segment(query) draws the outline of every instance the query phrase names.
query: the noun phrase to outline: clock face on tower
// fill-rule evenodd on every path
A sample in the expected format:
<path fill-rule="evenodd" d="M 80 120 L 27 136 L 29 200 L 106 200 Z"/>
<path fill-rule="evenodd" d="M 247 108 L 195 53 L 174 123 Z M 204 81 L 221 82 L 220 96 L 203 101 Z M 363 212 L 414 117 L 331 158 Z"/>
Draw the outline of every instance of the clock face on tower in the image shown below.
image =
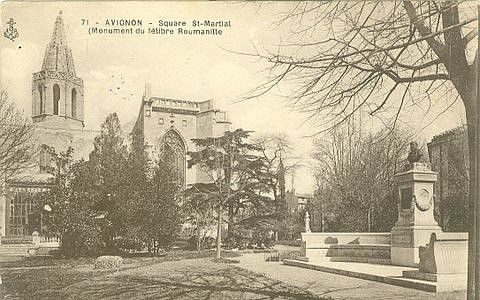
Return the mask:
<path fill-rule="evenodd" d="M 417 194 L 415 198 L 416 200 L 416 205 L 419 210 L 424 211 L 428 210 L 431 206 L 431 196 L 429 191 L 425 189 L 421 189 Z"/>

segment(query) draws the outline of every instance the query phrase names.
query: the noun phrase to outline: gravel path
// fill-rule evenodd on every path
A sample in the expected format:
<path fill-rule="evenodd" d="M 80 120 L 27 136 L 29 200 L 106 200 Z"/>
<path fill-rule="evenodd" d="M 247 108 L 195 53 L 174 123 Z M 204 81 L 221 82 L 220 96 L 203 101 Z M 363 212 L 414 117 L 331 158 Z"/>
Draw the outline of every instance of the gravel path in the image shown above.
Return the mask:
<path fill-rule="evenodd" d="M 239 258 L 240 262 L 239 267 L 255 272 L 263 274 L 271 278 L 278 280 L 303 288 L 307 289 L 314 294 L 320 296 L 329 296 L 335 299 L 393 299 L 443 299 L 447 300 L 461 299 L 465 299 L 467 295 L 463 292 L 443 293 L 435 294 L 396 286 L 339 275 L 301 268 L 283 265 L 282 263 L 274 262 L 265 262 L 263 253 L 258 254 L 246 254 Z"/>
<path fill-rule="evenodd" d="M 212 262 L 211 259 L 205 258 L 201 259 L 192 259 L 160 263 L 121 271 L 104 276 L 99 276 L 70 285 L 62 290 L 62 295 L 72 295 L 68 299 L 211 299 L 323 299 L 319 297 L 315 297 L 306 290 L 236 267 L 236 265 Z"/>

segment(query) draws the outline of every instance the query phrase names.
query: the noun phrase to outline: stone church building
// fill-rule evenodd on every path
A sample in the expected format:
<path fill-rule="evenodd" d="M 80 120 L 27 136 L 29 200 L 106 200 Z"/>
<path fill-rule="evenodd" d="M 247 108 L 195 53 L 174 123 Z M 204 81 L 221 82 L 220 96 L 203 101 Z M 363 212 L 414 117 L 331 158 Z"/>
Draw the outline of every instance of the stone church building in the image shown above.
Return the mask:
<path fill-rule="evenodd" d="M 206 182 L 211 179 L 199 169 L 193 167 L 187 170 L 186 163 L 187 157 L 186 155 L 188 151 L 195 151 L 195 146 L 191 139 L 219 136 L 223 135 L 225 131 L 230 130 L 230 123 L 228 120 L 226 112 L 214 108 L 213 100 L 209 100 L 201 102 L 197 102 L 185 100 L 163 98 L 151 95 L 150 86 L 146 85 L 145 91 L 140 106 L 139 114 L 132 132 L 133 143 L 140 143 L 149 154 L 151 158 L 155 159 L 161 153 L 165 151 L 170 151 L 175 153 L 175 160 L 178 172 L 185 184 L 200 182 Z"/>
<path fill-rule="evenodd" d="M 47 172 L 47 167 L 52 165 L 52 160 L 46 150 L 47 146 L 54 147 L 57 153 L 64 151 L 70 147 L 74 148 L 74 159 L 88 159 L 88 155 L 93 149 L 93 139 L 100 131 L 86 130 L 84 122 L 84 109 L 85 99 L 83 80 L 76 75 L 72 51 L 68 46 L 61 12 L 56 20 L 51 40 L 46 49 L 41 70 L 32 75 L 32 120 L 34 124 L 34 141 L 38 150 L 31 164 L 27 170 L 8 179 L 0 199 L 0 234 L 2 243 L 13 243 L 17 241 L 28 241 L 31 237 L 32 232 L 42 228 L 41 214 L 33 209 L 35 200 L 42 191 L 48 190 L 55 178 Z M 187 151 L 195 150 L 191 138 L 200 138 L 222 134 L 229 129 L 230 124 L 227 119 L 227 113 L 214 108 L 212 99 L 202 102 L 169 99 L 151 96 L 148 84 L 141 102 L 139 114 L 132 133 L 133 141 L 142 144 L 152 156 L 167 149 L 175 154 L 176 164 L 185 184 L 209 180 L 196 169 L 186 169 Z"/>
<path fill-rule="evenodd" d="M 0 200 L 0 231 L 3 243 L 9 238 L 24 238 L 41 227 L 41 219 L 38 213 L 33 210 L 33 202 L 39 193 L 49 188 L 53 181 L 53 176 L 47 172 L 47 167 L 52 166 L 52 160 L 47 151 L 46 146 L 54 147 L 57 152 L 65 151 L 69 147 L 75 148 L 74 159 L 87 158 L 93 147 L 93 139 L 97 132 L 84 129 L 84 89 L 83 80 L 76 75 L 72 52 L 67 43 L 63 20 L 60 13 L 56 20 L 51 40 L 46 49 L 41 69 L 32 75 L 32 119 L 34 126 L 34 142 L 37 147 L 37 151 L 32 162 L 24 172 L 7 179 L 3 197 Z"/>

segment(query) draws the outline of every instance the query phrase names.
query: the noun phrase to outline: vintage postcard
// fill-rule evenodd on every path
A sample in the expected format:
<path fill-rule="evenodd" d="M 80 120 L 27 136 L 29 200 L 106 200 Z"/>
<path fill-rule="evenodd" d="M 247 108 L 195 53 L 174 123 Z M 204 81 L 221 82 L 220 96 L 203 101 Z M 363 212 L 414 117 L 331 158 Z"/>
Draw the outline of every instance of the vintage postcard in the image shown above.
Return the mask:
<path fill-rule="evenodd" d="M 7 299 L 147 299 L 433 299 L 440 293 L 449 299 L 477 299 L 479 254 L 478 147 L 479 143 L 478 52 L 478 2 L 427 2 L 401 1 L 236 2 L 178 1 L 3 1 L 0 9 L 0 294 Z"/>

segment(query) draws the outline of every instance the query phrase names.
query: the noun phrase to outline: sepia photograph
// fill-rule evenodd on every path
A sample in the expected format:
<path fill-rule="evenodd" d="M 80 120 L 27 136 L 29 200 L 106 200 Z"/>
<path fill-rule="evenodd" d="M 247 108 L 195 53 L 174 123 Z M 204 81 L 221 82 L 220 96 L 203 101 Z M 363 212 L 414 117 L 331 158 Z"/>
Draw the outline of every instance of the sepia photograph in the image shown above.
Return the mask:
<path fill-rule="evenodd" d="M 0 299 L 480 299 L 480 129 L 478 1 L 94 1 L 49 1 L 3 0 L 0 8 Z"/>

